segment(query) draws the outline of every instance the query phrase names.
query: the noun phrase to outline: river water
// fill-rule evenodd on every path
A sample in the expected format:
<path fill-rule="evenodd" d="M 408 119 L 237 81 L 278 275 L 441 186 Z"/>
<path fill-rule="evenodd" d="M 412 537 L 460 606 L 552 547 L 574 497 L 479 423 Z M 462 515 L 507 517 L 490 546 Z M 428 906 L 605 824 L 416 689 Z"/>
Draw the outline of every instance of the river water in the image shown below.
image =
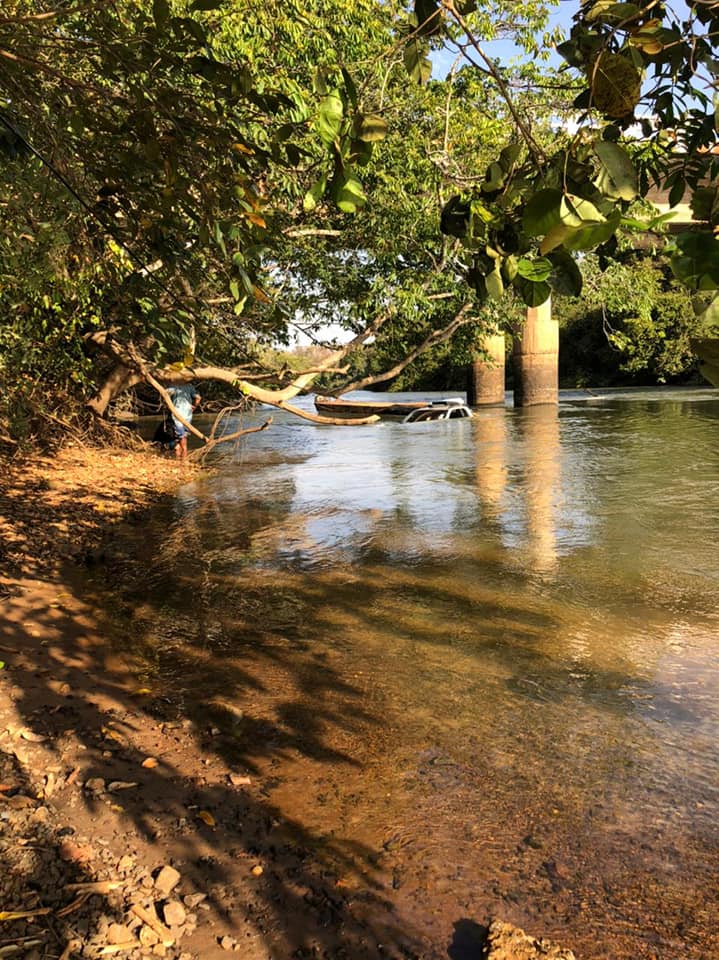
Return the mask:
<path fill-rule="evenodd" d="M 719 497 L 719 400 L 713 391 L 671 391 L 579 399 L 568 394 L 557 409 L 487 409 L 468 421 L 408 425 L 392 422 L 348 428 L 322 427 L 274 412 L 273 427 L 216 458 L 217 473 L 182 488 L 173 505 L 142 532 L 142 549 L 152 558 L 143 590 L 156 599 L 143 625 L 157 656 L 156 669 L 193 711 L 224 698 L 237 708 L 236 759 L 259 780 L 275 815 L 296 825 L 336 869 L 340 886 L 358 895 L 370 886 L 392 905 L 400 925 L 426 944 L 426 957 L 462 957 L 461 932 L 497 915 L 572 946 L 579 958 L 706 960 L 719 956 L 717 889 L 719 838 Z"/>

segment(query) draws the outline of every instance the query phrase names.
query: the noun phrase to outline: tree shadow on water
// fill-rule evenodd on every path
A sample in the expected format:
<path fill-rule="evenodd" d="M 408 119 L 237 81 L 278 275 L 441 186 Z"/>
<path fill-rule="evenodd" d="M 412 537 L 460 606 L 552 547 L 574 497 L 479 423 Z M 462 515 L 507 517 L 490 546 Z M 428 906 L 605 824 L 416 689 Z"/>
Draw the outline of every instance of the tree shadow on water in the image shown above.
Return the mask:
<path fill-rule="evenodd" d="M 23 594 L 8 598 L 0 632 L 11 711 L 1 745 L 6 757 L 18 751 L 24 770 L 13 775 L 29 796 L 38 793 L 50 768 L 58 787 L 46 803 L 89 835 L 111 837 L 116 850 L 137 848 L 158 865 L 172 861 L 183 874 L 183 883 L 208 894 L 213 916 L 241 942 L 254 943 L 257 956 L 358 958 L 427 956 L 421 944 L 398 929 L 374 850 L 352 840 L 319 832 L 276 807 L 263 780 L 270 765 L 295 758 L 356 768 L 359 762 L 350 750 L 331 745 L 325 733 L 330 726 L 344 730 L 348 741 L 382 722 L 364 702 L 362 690 L 290 638 L 257 626 L 254 644 L 228 650 L 227 630 L 238 635 L 243 625 L 230 623 L 213 638 L 196 603 L 193 633 L 181 635 L 187 621 L 150 596 L 144 598 L 152 610 L 136 617 L 137 595 L 125 609 L 118 591 L 127 571 L 122 562 L 103 567 L 104 579 L 116 588 L 115 602 L 99 577 L 93 585 L 71 569 L 39 586 L 30 608 Z M 31 893 L 38 885 L 30 867 L 19 866 L 12 889 L 22 904 L 52 905 Z M 252 697 L 261 694 L 275 699 L 276 715 L 253 716 Z M 164 636 L 153 635 L 149 624 L 159 624 Z M 251 704 L 238 712 L 239 701 Z"/>

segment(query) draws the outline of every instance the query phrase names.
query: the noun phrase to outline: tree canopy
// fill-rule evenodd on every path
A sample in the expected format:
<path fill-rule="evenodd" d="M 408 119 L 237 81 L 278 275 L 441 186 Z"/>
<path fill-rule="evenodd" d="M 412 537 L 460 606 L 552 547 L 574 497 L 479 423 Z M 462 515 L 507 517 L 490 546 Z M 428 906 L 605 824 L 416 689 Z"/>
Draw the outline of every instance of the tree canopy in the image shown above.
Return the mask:
<path fill-rule="evenodd" d="M 566 64 L 559 70 L 542 60 L 553 41 L 545 3 L 418 0 L 412 5 L 371 0 L 252 5 L 242 0 L 120 0 L 114 4 L 9 0 L 0 16 L 0 193 L 5 229 L 0 240 L 0 344 L 6 421 L 29 421 L 56 396 L 91 396 L 95 411 L 102 414 L 115 393 L 149 376 L 166 380 L 215 377 L 260 400 L 284 406 L 319 373 L 336 370 L 338 386 L 353 380 L 345 360 L 372 342 L 379 357 L 396 351 L 395 367 L 421 349 L 460 333 L 471 344 L 506 312 L 505 297 L 530 305 L 541 303 L 552 292 L 579 295 L 583 251 L 610 252 L 622 233 L 666 229 L 643 196 L 660 186 L 675 206 L 688 194 L 696 223 L 668 238 L 674 276 L 697 291 L 709 333 L 716 314 L 712 293 L 719 284 L 716 93 L 718 9 L 699 0 L 675 12 L 668 4 L 578 3 L 569 36 L 556 47 Z M 287 343 L 298 325 L 315 338 L 330 320 L 351 335 L 304 374 L 268 362 L 267 344 Z M 498 63 L 485 41 L 510 36 L 533 57 Z M 442 49 L 455 60 L 446 77 L 431 79 L 432 61 Z"/>

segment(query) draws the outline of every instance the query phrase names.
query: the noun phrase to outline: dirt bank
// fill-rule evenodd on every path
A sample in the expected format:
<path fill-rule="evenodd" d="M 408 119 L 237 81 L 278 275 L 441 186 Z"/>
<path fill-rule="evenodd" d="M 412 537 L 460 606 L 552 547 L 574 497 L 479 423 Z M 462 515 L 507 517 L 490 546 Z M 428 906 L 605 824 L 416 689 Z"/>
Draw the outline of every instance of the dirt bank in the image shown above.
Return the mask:
<path fill-rule="evenodd" d="M 147 453 L 67 447 L 56 457 L 4 462 L 0 490 L 0 546 L 3 573 L 0 582 L 5 615 L 0 632 L 0 840 L 3 868 L 0 878 L 0 956 L 40 957 L 142 956 L 219 956 L 236 947 L 238 931 L 230 916 L 227 894 L 201 860 L 211 856 L 219 826 L 203 796 L 213 789 L 237 792 L 250 783 L 227 769 L 211 769 L 189 725 L 157 723 L 148 714 L 148 692 L 139 688 L 132 662 L 120 657 L 92 607 L 76 596 L 67 578 L 68 564 L 101 563 L 125 523 L 141 524 L 145 512 L 194 474 L 191 467 Z M 248 938 L 242 929 L 244 955 L 255 958 L 268 955 L 253 932 Z M 183 845 L 172 840 L 185 834 L 191 836 L 192 863 L 181 863 Z M 252 883 L 261 872 L 256 862 L 242 864 Z"/>

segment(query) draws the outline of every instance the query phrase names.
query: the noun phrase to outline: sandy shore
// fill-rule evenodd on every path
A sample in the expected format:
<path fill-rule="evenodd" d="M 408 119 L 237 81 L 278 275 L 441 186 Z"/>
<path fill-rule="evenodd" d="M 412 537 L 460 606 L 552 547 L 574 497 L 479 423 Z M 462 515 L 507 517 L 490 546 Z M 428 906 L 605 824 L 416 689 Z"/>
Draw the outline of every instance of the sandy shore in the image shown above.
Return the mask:
<path fill-rule="evenodd" d="M 120 566 L 110 560 L 128 525 L 139 526 L 194 473 L 193 467 L 147 453 L 69 447 L 56 457 L 3 463 L 0 484 L 0 591 L 4 612 L 0 630 L 0 956 L 38 960 L 106 957 L 214 958 L 235 952 L 245 960 L 375 960 L 379 958 L 438 960 L 448 950 L 429 947 L 400 924 L 391 901 L 392 875 L 375 864 L 370 882 L 349 883 L 350 866 L 328 856 L 302 823 L 285 819 L 271 801 L 272 768 L 247 769 L 236 756 L 234 703 L 206 703 L 200 713 L 183 710 L 148 668 L 147 655 L 131 644 L 133 612 L 122 601 L 123 578 L 143 579 L 139 561 L 124 553 Z M 455 960 L 487 956 L 503 960 L 572 954 L 523 940 L 516 946 L 514 928 L 507 928 L 487 955 L 486 929 L 469 922 L 456 934 L 448 954 Z M 81 568 L 88 565 L 102 571 L 107 588 L 95 590 Z"/>
<path fill-rule="evenodd" d="M 98 605 L 76 595 L 68 572 L 82 563 L 102 562 L 103 551 L 125 523 L 141 523 L 143 514 L 193 475 L 193 467 L 147 453 L 68 447 L 56 457 L 3 462 L 0 502 L 1 591 L 4 611 L 0 632 L 0 820 L 0 955 L 30 958 L 117 956 L 214 957 L 239 948 L 251 960 L 269 955 L 260 935 L 232 911 L 238 894 L 249 903 L 263 868 L 248 854 L 234 877 L 231 895 L 222 876 L 207 868 L 218 846 L 229 846 L 239 838 L 223 835 L 218 797 L 240 804 L 251 781 L 205 755 L 190 722 L 159 722 L 151 708 L 152 692 L 138 686 L 138 664 L 118 651 L 117 639 Z"/>

